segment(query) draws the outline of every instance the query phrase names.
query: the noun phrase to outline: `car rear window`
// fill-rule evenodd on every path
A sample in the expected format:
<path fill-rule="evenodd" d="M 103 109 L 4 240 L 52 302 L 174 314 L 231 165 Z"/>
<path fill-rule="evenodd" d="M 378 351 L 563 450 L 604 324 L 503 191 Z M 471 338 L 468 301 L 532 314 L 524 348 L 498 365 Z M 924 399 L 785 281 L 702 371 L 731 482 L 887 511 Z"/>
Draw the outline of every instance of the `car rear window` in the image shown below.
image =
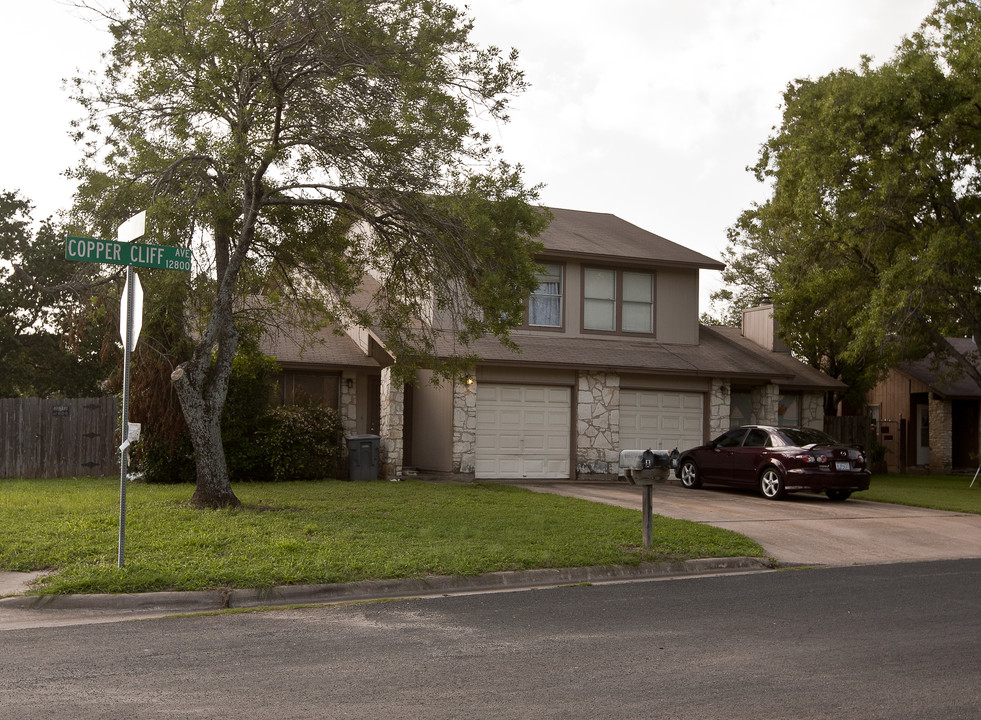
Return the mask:
<path fill-rule="evenodd" d="M 799 447 L 803 447 L 811 445 L 832 445 L 837 444 L 835 440 L 821 431 L 810 429 L 785 429 L 780 431 L 792 444 Z"/>

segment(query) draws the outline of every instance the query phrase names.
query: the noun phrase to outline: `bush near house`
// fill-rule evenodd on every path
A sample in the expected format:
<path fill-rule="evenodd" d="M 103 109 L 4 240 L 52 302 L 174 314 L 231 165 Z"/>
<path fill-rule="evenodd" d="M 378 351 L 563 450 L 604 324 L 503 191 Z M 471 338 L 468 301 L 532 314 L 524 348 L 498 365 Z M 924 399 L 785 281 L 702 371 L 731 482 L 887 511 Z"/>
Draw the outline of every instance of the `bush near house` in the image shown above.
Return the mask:
<path fill-rule="evenodd" d="M 278 366 L 270 357 L 244 354 L 236 357 L 222 421 L 222 438 L 230 479 L 235 482 L 257 482 L 320 479 L 337 476 L 342 452 L 343 430 L 338 412 L 314 403 L 271 408 L 271 392 Z M 138 446 L 133 468 L 142 474 L 144 482 L 155 484 L 195 483 L 196 477 L 193 449 L 186 431 L 174 440 L 149 432 Z"/>

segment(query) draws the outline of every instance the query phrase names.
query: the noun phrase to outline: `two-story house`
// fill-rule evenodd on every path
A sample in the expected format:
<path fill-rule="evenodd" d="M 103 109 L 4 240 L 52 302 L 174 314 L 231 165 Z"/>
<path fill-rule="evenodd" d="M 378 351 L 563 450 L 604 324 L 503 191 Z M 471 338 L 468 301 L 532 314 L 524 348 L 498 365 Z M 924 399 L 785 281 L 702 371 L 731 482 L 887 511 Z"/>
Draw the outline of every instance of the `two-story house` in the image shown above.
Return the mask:
<path fill-rule="evenodd" d="M 569 479 L 616 475 L 620 449 L 688 449 L 734 426 L 751 422 L 822 427 L 825 392 L 843 387 L 839 382 L 793 359 L 775 335 L 770 305 L 746 312 L 743 329 L 702 326 L 698 320 L 699 271 L 723 269 L 723 264 L 609 214 L 553 209 L 554 221 L 538 238 L 546 247 L 538 260 L 544 268 L 537 291 L 528 298 L 524 323 L 512 333 L 521 351 L 516 353 L 487 338 L 472 348 L 482 359 L 471 376 L 433 386 L 430 372 L 419 371 L 416 386 L 394 387 L 384 351 L 384 339 L 363 328 L 352 329 L 347 337 L 329 342 L 356 347 L 360 365 L 341 362 L 321 368 L 336 375 L 336 403 L 350 432 L 380 434 L 384 475 L 397 477 L 406 467 L 487 479 L 554 478 Z M 316 364 L 295 362 L 286 348 L 271 349 L 288 375 L 316 372 Z M 446 331 L 446 352 L 452 347 L 452 334 Z M 346 354 L 334 349 L 338 361 Z"/>

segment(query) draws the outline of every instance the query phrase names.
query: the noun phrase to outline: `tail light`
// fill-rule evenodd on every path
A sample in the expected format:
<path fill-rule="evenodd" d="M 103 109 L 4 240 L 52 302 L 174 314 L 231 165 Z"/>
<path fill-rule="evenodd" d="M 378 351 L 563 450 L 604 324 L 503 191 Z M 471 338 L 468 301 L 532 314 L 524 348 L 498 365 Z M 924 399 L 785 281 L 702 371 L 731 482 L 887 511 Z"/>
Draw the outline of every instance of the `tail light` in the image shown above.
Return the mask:
<path fill-rule="evenodd" d="M 798 459 L 807 464 L 817 463 L 818 464 L 823 464 L 828 462 L 828 457 L 824 454 L 817 454 L 805 453 L 798 456 Z"/>

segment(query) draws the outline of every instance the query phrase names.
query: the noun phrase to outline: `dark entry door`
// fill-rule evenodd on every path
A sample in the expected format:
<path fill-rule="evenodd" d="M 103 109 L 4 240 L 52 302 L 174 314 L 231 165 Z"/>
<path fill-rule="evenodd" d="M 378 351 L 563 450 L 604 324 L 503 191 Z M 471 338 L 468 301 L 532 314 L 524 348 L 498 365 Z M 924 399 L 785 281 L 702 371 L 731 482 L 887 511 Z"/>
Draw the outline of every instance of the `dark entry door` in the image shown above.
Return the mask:
<path fill-rule="evenodd" d="M 978 456 L 979 444 L 979 400 L 953 400 L 952 405 L 952 464 L 955 469 L 967 469 L 976 468 L 979 464 Z"/>

